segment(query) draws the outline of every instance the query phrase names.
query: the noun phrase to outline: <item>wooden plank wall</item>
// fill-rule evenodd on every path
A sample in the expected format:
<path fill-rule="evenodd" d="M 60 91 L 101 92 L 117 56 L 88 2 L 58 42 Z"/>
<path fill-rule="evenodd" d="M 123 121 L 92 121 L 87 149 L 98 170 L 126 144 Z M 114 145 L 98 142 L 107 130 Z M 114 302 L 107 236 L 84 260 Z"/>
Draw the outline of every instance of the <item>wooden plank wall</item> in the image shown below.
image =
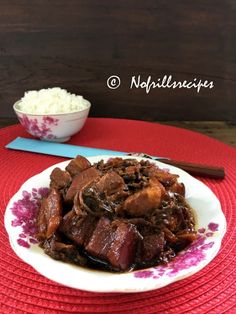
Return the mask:
<path fill-rule="evenodd" d="M 13 117 L 12 103 L 23 96 L 24 90 L 39 89 L 45 87 L 59 86 L 83 95 L 93 103 L 91 115 L 96 116 L 133 118 L 153 121 L 176 120 L 222 120 L 236 122 L 236 28 L 236 1 L 232 0 L 165 1 L 159 0 L 122 0 L 118 1 L 100 0 L 31 0 L 0 0 L 0 117 Z M 144 81 L 150 74 L 154 80 L 167 75 L 172 75 L 174 79 L 182 81 L 197 78 L 214 82 L 214 89 L 203 89 L 198 93 L 193 89 L 154 89 L 148 94 L 142 89 L 129 90 L 131 77 L 140 74 Z M 107 78 L 113 74 L 120 75 L 121 85 L 117 90 L 110 90 L 106 84 Z"/>

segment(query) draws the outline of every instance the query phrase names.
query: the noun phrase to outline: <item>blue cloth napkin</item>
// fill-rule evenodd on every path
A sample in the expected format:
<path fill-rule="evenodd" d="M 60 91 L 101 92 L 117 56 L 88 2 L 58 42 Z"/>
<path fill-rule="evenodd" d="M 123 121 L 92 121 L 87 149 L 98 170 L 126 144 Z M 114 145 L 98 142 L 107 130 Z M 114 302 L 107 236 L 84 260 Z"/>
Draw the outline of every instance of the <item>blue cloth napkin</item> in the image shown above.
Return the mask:
<path fill-rule="evenodd" d="M 99 155 L 126 155 L 126 153 L 117 151 L 103 149 L 93 148 L 82 146 L 72 145 L 68 144 L 43 141 L 25 138 L 18 137 L 8 144 L 5 148 L 12 149 L 26 151 L 37 153 L 53 155 L 57 156 L 73 158 L 78 155 L 82 155 L 88 157 Z"/>

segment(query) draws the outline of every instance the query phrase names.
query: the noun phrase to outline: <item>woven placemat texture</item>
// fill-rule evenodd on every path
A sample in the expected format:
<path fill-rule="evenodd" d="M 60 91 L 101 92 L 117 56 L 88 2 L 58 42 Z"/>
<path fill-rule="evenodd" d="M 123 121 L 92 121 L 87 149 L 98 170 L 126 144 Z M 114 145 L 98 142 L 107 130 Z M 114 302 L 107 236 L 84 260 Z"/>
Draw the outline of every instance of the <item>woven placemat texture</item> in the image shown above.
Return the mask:
<path fill-rule="evenodd" d="M 10 199 L 27 179 L 48 167 L 66 159 L 58 157 L 42 155 L 5 149 L 4 146 L 18 136 L 25 137 L 30 137 L 19 124 L 0 130 L 0 254 L 0 313 L 33 313 L 37 314 L 44 313 L 124 313 L 168 313 L 172 314 L 185 313 L 212 313 L 216 314 L 229 313 L 236 313 L 236 150 L 218 141 L 197 133 L 178 128 L 145 122 L 120 119 L 106 119 L 90 118 L 81 132 L 72 138 L 69 143 L 93 147 L 111 149 L 130 152 L 143 152 L 158 156 L 167 156 L 174 159 L 223 166 L 226 170 L 226 178 L 222 180 L 201 179 L 206 185 L 210 187 L 220 200 L 227 222 L 227 232 L 224 238 L 220 252 L 211 263 L 195 275 L 160 289 L 148 292 L 129 294 L 117 294 L 93 293 L 72 289 L 55 283 L 40 275 L 30 266 L 21 261 L 11 249 L 4 226 L 4 215 L 7 204 Z"/>

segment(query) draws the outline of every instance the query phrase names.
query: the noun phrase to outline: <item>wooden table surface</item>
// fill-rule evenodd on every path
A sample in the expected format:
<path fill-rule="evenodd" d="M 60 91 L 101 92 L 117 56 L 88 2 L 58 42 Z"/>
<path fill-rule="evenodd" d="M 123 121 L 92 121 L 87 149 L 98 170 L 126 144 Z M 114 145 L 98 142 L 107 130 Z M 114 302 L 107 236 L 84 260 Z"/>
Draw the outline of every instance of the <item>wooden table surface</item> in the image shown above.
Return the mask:
<path fill-rule="evenodd" d="M 187 129 L 201 133 L 202 133 L 208 136 L 219 140 L 234 147 L 236 147 L 236 125 L 227 122 L 221 121 L 169 121 L 161 122 L 157 121 L 157 123 L 165 124 L 174 126 Z M 0 128 L 4 127 L 18 123 L 17 119 L 13 118 L 0 118 Z"/>

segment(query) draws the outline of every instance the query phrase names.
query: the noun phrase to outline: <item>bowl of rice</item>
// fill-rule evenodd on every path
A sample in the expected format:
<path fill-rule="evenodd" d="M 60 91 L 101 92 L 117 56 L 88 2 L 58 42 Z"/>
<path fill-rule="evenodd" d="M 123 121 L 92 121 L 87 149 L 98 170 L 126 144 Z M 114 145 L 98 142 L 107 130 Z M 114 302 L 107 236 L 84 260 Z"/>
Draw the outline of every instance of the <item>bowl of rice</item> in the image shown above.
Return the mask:
<path fill-rule="evenodd" d="M 21 124 L 26 130 L 29 133 L 39 139 L 48 141 L 63 142 L 68 141 L 71 137 L 82 129 L 88 116 L 91 105 L 89 101 L 83 98 L 83 96 L 72 94 L 66 90 L 58 87 L 43 89 L 36 91 L 35 90 L 26 92 L 22 98 L 13 105 L 13 108 Z"/>

